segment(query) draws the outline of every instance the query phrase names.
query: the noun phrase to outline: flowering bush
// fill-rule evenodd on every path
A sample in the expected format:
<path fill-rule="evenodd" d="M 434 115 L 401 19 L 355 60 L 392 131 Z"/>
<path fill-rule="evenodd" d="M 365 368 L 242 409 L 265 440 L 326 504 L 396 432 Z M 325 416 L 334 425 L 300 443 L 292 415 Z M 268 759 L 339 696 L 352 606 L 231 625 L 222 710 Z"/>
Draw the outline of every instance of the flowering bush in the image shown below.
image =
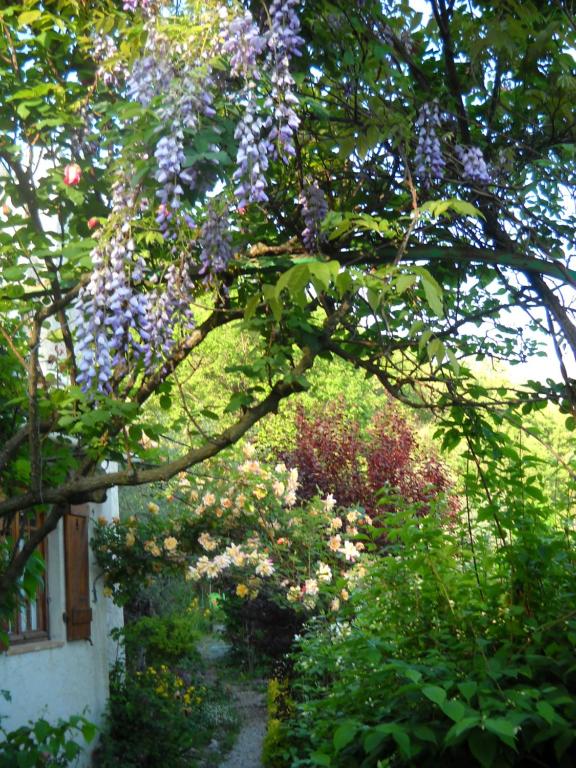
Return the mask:
<path fill-rule="evenodd" d="M 185 575 L 191 582 L 217 583 L 232 599 L 251 601 L 263 592 L 281 606 L 307 611 L 323 608 L 336 611 L 365 573 L 366 550 L 370 550 L 370 537 L 366 528 L 369 518 L 361 508 L 338 509 L 334 496 L 314 497 L 302 507 L 297 506 L 298 472 L 279 463 L 273 469 L 256 460 L 249 445 L 243 461 L 235 465 L 213 464 L 211 480 L 181 475 L 176 486 L 168 489 L 168 497 L 175 500 L 174 511 L 160 516 L 157 505 L 151 503 L 141 516 L 106 524 L 103 519 L 97 527 L 93 541 L 96 556 L 105 573 L 107 588 L 119 602 L 126 602 L 159 574 L 168 571 Z"/>
<path fill-rule="evenodd" d="M 220 724 L 212 721 L 211 706 L 219 700 L 218 694 L 169 669 L 166 665 L 148 667 L 129 676 L 119 667 L 114 669 L 111 676 L 111 691 L 109 709 L 109 727 L 102 740 L 97 763 L 98 768 L 164 768 L 168 765 L 177 768 L 191 765 L 192 750 L 197 750 L 208 744 Z"/>

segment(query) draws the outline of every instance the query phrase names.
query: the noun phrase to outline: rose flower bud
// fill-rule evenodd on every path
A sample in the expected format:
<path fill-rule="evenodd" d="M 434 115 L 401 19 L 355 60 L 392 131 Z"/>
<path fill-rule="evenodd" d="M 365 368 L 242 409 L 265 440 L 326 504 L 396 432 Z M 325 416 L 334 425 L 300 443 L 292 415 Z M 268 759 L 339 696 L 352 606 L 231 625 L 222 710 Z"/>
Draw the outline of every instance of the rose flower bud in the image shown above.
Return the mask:
<path fill-rule="evenodd" d="M 64 184 L 70 186 L 74 186 L 79 184 L 82 172 L 80 167 L 77 163 L 73 163 L 66 166 L 64 170 Z"/>

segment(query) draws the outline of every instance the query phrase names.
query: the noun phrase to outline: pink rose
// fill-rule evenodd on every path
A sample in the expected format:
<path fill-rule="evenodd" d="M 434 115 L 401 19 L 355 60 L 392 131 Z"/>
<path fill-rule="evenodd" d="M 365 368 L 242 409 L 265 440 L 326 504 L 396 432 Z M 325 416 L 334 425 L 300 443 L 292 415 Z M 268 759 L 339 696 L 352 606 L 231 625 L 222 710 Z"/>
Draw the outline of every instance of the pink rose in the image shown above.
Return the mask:
<path fill-rule="evenodd" d="M 81 175 L 81 169 L 79 165 L 75 163 L 73 163 L 66 166 L 64 170 L 64 184 L 69 186 L 73 186 L 77 185 L 80 181 Z"/>

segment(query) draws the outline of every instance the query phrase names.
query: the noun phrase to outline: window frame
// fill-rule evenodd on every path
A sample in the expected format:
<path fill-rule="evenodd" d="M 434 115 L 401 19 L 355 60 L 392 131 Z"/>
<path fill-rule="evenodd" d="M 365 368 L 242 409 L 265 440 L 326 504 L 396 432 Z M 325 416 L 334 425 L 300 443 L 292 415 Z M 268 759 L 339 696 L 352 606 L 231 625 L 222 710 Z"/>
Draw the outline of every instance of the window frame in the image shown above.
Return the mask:
<path fill-rule="evenodd" d="M 46 541 L 43 540 L 36 549 L 41 554 L 45 564 L 43 586 L 38 587 L 34 600 L 27 599 L 16 609 L 12 619 L 8 621 L 7 630 L 10 646 L 36 642 L 50 639 L 48 579 L 48 561 Z M 26 536 L 38 526 L 39 522 L 43 520 L 43 513 L 40 513 L 33 518 L 25 517 L 24 524 Z M 21 528 L 21 516 L 17 515 L 11 523 L 9 533 L 14 542 L 19 541 Z M 33 622 L 33 612 L 35 612 L 35 619 L 36 629 L 22 629 L 23 624 L 28 628 Z M 23 610 L 25 614 L 25 622 L 21 622 Z"/>

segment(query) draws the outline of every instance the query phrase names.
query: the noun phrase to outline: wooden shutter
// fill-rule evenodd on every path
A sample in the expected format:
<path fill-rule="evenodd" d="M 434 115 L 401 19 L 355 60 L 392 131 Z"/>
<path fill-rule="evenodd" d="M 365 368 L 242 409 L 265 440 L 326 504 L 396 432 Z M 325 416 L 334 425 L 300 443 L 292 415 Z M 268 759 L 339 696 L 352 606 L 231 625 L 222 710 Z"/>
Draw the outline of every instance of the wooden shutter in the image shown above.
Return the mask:
<path fill-rule="evenodd" d="M 80 506 L 72 506 L 64 517 L 65 563 L 66 579 L 66 611 L 65 618 L 67 626 L 67 641 L 90 640 L 92 613 L 90 606 L 89 575 L 89 545 L 88 536 L 89 512 L 87 504 Z"/>

